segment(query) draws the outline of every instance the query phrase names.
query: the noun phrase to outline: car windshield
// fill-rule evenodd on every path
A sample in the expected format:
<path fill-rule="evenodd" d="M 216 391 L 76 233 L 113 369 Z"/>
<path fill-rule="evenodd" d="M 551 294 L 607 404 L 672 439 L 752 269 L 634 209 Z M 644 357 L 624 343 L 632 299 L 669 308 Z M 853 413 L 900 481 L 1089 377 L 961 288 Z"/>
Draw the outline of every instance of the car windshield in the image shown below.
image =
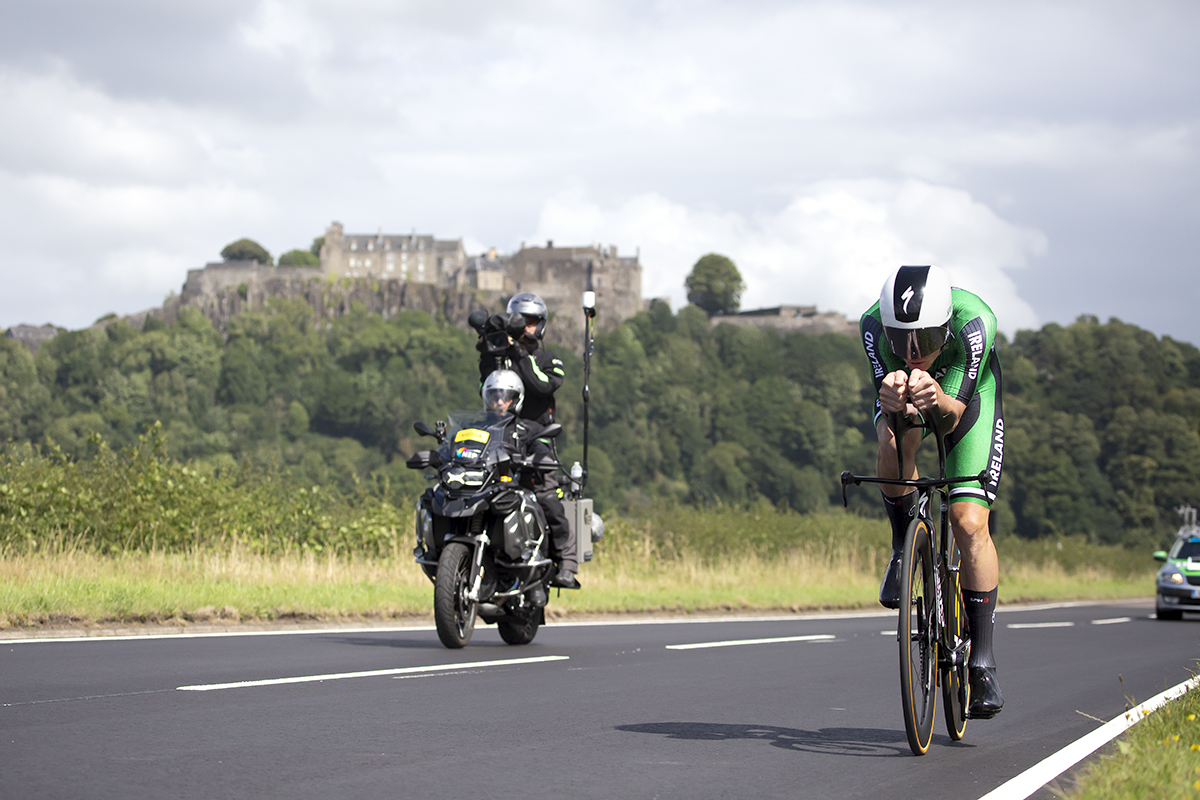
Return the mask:
<path fill-rule="evenodd" d="M 1178 539 L 1170 552 L 1170 558 L 1175 559 L 1183 559 L 1200 560 L 1200 537 L 1188 537 Z"/>

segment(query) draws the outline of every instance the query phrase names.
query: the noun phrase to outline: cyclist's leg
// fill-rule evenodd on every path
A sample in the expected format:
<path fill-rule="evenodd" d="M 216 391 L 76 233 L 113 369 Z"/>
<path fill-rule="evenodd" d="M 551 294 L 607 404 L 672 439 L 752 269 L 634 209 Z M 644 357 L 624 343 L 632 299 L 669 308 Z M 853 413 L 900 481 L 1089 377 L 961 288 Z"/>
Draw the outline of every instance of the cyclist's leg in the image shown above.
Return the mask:
<path fill-rule="evenodd" d="M 977 481 L 955 484 L 951 489 L 950 519 L 953 533 L 962 555 L 962 582 L 965 611 L 971 631 L 972 645 L 969 662 L 971 691 L 970 716 L 981 719 L 995 715 L 1004 705 L 995 674 L 996 664 L 992 645 L 999 574 L 997 554 L 989 532 L 990 504 L 998 487 L 1002 463 L 1004 426 L 999 393 L 998 364 L 992 382 L 985 383 L 969 403 L 956 429 L 948 439 L 947 474 L 956 476 L 973 475 L 987 469 L 986 482 L 982 485 Z"/>
<path fill-rule="evenodd" d="M 903 447 L 905 458 L 903 473 L 898 468 L 898 463 L 895 436 L 885 420 L 878 416 L 875 421 L 879 446 L 877 458 L 877 477 L 891 479 L 901 478 L 911 480 L 918 477 L 915 461 L 922 437 L 922 429 L 911 429 L 906 432 L 903 439 Z M 911 488 L 882 485 L 881 489 L 886 496 L 895 497 L 912 492 Z"/>
<path fill-rule="evenodd" d="M 899 608 L 900 590 L 900 565 L 903 545 L 908 526 L 916 511 L 916 491 L 908 487 L 897 487 L 881 485 L 885 509 L 892 529 L 892 553 L 880 588 L 879 601 L 885 608 Z M 903 440 L 905 459 L 904 469 L 900 471 L 897 457 L 895 436 L 884 420 L 880 418 L 875 421 L 880 444 L 877 459 L 877 477 L 896 479 L 903 474 L 905 479 L 916 479 L 915 456 L 921 441 L 921 430 L 914 429 L 907 432 Z"/>

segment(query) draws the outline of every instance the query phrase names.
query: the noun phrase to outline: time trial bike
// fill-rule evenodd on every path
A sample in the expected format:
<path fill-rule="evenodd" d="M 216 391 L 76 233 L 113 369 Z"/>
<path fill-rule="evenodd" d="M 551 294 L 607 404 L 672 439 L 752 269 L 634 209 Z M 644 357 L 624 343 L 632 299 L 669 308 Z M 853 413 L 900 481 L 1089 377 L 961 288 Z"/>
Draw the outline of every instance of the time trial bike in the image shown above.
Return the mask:
<path fill-rule="evenodd" d="M 909 429 L 918 428 L 930 431 L 937 444 L 939 477 L 909 480 L 853 475 L 848 470 L 840 474 L 844 506 L 847 486 L 868 483 L 915 487 L 917 494 L 917 511 L 905 534 L 901 566 L 901 586 L 897 633 L 899 645 L 902 706 L 908 743 L 914 755 L 924 755 L 930 745 L 936 712 L 936 697 L 939 684 L 944 703 L 944 718 L 950 738 L 956 741 L 964 736 L 969 705 L 968 661 L 971 644 L 960 586 L 960 554 L 952 536 L 948 511 L 950 484 L 985 480 L 987 472 L 965 477 L 945 477 L 945 434 L 933 423 L 889 413 L 887 420 L 896 440 L 898 461 L 903 475 L 903 436 Z M 932 512 L 936 504 L 938 511 L 936 521 Z"/>

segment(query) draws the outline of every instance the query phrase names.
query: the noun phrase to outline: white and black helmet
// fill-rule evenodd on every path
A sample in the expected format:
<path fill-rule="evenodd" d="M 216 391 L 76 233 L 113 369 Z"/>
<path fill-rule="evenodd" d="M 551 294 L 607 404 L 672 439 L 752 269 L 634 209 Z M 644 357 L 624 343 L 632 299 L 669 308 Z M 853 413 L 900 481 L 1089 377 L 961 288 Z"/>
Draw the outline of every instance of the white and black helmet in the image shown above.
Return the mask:
<path fill-rule="evenodd" d="M 520 313 L 528 319 L 536 318 L 538 323 L 534 334 L 537 340 L 543 339 L 548 317 L 548 309 L 541 297 L 531 292 L 520 292 L 512 297 L 507 306 L 508 313 Z"/>
<path fill-rule="evenodd" d="M 498 400 L 507 400 L 512 404 L 507 411 L 515 414 L 521 410 L 525 393 L 523 383 L 519 375 L 511 370 L 497 370 L 490 373 L 483 383 L 481 394 L 485 407 L 493 411 Z"/>
<path fill-rule="evenodd" d="M 906 360 L 920 360 L 942 348 L 950 336 L 949 322 L 952 312 L 952 292 L 948 274 L 938 266 L 902 266 L 886 280 L 880 294 L 880 308 L 881 320 L 891 349 L 900 358 Z"/>

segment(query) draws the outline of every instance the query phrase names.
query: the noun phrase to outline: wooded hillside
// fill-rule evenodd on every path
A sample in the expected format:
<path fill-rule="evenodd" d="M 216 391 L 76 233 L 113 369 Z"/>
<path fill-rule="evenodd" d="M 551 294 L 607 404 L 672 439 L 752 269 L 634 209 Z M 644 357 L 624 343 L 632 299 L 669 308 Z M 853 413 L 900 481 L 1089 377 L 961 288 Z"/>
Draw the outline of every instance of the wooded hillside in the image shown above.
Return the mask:
<path fill-rule="evenodd" d="M 57 445 L 69 458 L 87 461 L 98 453 L 97 434 L 115 449 L 131 445 L 156 421 L 161 422 L 168 455 L 206 474 L 251 469 L 274 470 L 298 484 L 351 490 L 372 476 L 398 499 L 418 493 L 425 482 L 402 463 L 418 445 L 411 423 L 435 420 L 451 409 L 478 407 L 478 370 L 473 335 L 413 311 L 387 321 L 360 308 L 326 325 L 301 301 L 273 301 L 265 310 L 236 317 L 226 342 L 200 313 L 188 309 L 169 328 L 152 319 L 141 332 L 117 321 L 104 329 L 65 333 L 43 345 L 35 358 L 18 342 L 0 339 L 0 437 L 10 444 Z M 777 505 L 810 512 L 841 504 L 837 476 L 842 469 L 873 471 L 873 432 L 868 415 L 872 397 L 867 363 L 858 341 L 841 335 L 780 334 L 743 326 L 710 326 L 704 313 L 692 305 L 675 314 L 661 303 L 598 339 L 592 378 L 591 489 L 604 509 L 634 511 L 665 502 Z M 1174 506 L 1200 503 L 1200 352 L 1193 345 L 1156 337 L 1134 326 L 1084 317 L 1069 326 L 1050 325 L 999 343 L 1005 383 L 1007 447 L 997 518 L 998 530 L 1032 538 L 1083 535 L 1094 541 L 1150 548 L 1171 536 L 1178 523 Z M 580 459 L 582 361 L 563 351 L 568 377 L 558 396 L 564 461 Z M 882 514 L 874 490 L 851 490 L 851 507 L 865 514 Z"/>

